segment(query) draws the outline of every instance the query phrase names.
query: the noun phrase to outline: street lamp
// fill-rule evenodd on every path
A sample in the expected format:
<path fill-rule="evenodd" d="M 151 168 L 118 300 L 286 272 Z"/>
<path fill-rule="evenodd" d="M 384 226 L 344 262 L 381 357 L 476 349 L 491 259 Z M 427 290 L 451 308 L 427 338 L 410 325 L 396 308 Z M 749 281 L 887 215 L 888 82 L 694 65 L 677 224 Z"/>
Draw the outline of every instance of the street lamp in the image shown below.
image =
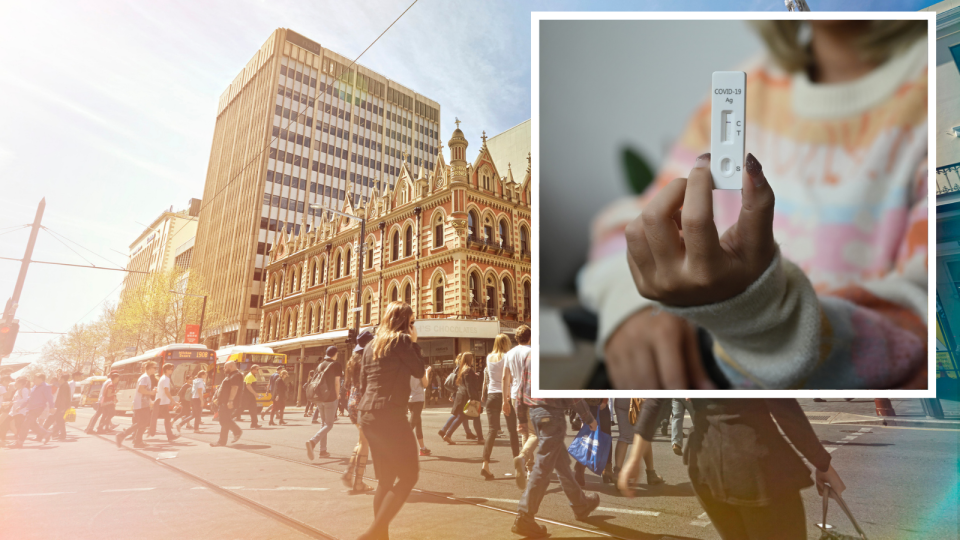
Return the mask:
<path fill-rule="evenodd" d="M 207 295 L 200 295 L 190 294 L 172 290 L 168 291 L 171 293 L 194 297 L 203 298 L 203 302 L 201 315 L 201 319 L 198 332 L 198 339 L 202 341 L 202 331 L 205 315 L 205 311 L 207 300 Z"/>
<path fill-rule="evenodd" d="M 362 301 L 362 280 L 364 240 L 365 234 L 365 217 L 360 217 L 324 207 L 318 204 L 312 204 L 308 206 L 313 209 L 326 211 L 347 218 L 360 221 L 360 233 L 357 254 L 358 263 L 356 266 L 358 275 L 357 279 L 356 306 L 353 310 L 355 314 L 354 327 L 354 336 L 359 335 L 359 329 L 360 313 L 362 309 L 360 305 Z"/>

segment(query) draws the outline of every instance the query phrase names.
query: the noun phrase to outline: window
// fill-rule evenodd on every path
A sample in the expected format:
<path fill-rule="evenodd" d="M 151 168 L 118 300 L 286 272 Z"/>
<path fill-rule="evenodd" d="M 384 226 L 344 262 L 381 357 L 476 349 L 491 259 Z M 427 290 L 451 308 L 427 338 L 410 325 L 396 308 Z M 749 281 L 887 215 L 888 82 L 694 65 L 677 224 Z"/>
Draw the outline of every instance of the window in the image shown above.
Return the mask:
<path fill-rule="evenodd" d="M 341 277 L 341 265 L 342 261 L 341 258 L 341 254 L 338 252 L 336 260 L 336 264 L 334 272 L 335 272 L 335 279 L 337 279 Z"/>
<path fill-rule="evenodd" d="M 501 283 L 503 302 L 503 306 L 508 307 L 512 306 L 511 295 L 511 285 L 508 279 L 504 278 Z"/>
<path fill-rule="evenodd" d="M 490 243 L 493 239 L 493 232 L 491 227 L 489 226 L 484 226 L 484 239 Z"/>
<path fill-rule="evenodd" d="M 477 218 L 474 212 L 470 211 L 468 214 L 468 236 L 472 239 L 477 239 Z"/>
<path fill-rule="evenodd" d="M 334 328 L 334 329 L 339 327 L 338 322 L 338 316 L 339 314 L 338 305 L 337 301 L 334 301 L 334 303 L 332 313 L 333 314 L 332 327 L 330 328 Z"/>
<path fill-rule="evenodd" d="M 325 258 L 321 260 L 318 276 L 319 278 L 319 282 L 323 282 L 325 279 L 325 265 L 326 261 Z"/>
<path fill-rule="evenodd" d="M 369 325 L 371 321 L 371 304 L 369 300 L 365 303 L 364 308 L 364 324 L 368 324 Z"/>
<path fill-rule="evenodd" d="M 396 287 L 392 289 L 391 294 L 391 301 L 397 301 L 398 299 L 398 287 L 397 289 Z"/>
<path fill-rule="evenodd" d="M 412 288 L 410 284 L 408 283 L 404 289 L 404 302 L 408 304 L 411 304 L 412 292 Z"/>
<path fill-rule="evenodd" d="M 342 324 L 345 328 L 347 326 L 348 318 L 348 308 L 349 300 L 345 297 L 341 307 L 342 311 Z"/>
<path fill-rule="evenodd" d="M 531 286 L 529 281 L 523 283 L 523 297 L 524 307 L 529 313 L 531 304 Z"/>
<path fill-rule="evenodd" d="M 434 294 L 434 313 L 443 313 L 443 304 L 444 290 L 443 283 L 441 282 L 435 287 Z"/>
<path fill-rule="evenodd" d="M 279 207 L 280 203 L 280 196 L 278 195 L 274 195 L 272 199 L 272 206 L 275 207 Z"/>
<path fill-rule="evenodd" d="M 404 248 L 404 256 L 407 257 L 411 255 L 412 251 L 412 227 L 408 227 L 405 231 Z"/>
<path fill-rule="evenodd" d="M 528 235 L 526 227 L 521 227 L 520 235 L 521 251 L 528 252 Z"/>
<path fill-rule="evenodd" d="M 399 238 L 399 231 L 395 231 L 393 236 L 392 243 L 392 254 L 391 252 L 392 261 L 398 260 L 399 256 L 399 246 L 400 242 Z"/>
<path fill-rule="evenodd" d="M 269 206 L 271 202 L 272 198 L 270 194 L 266 193 L 267 194 L 264 194 L 263 204 Z"/>
<path fill-rule="evenodd" d="M 344 274 L 348 276 L 351 272 L 351 250 L 348 248 L 345 252 L 345 259 L 344 263 L 345 269 Z"/>
<path fill-rule="evenodd" d="M 509 245 L 509 236 L 507 223 L 504 219 L 499 222 L 499 227 L 500 245 L 503 246 Z"/>
<path fill-rule="evenodd" d="M 249 307 L 251 308 L 255 308 L 259 307 L 259 296 L 257 295 L 252 295 L 251 298 Z"/>
<path fill-rule="evenodd" d="M 372 244 L 367 246 L 366 259 L 366 268 L 371 269 L 373 268 L 373 256 L 374 248 Z"/>
<path fill-rule="evenodd" d="M 469 284 L 470 300 L 471 304 L 475 302 L 479 302 L 479 296 L 478 279 L 475 274 L 471 273 L 469 279 Z"/>
<path fill-rule="evenodd" d="M 444 227 L 442 217 L 437 221 L 435 226 L 434 235 L 434 243 L 435 247 L 442 247 L 444 244 Z"/>

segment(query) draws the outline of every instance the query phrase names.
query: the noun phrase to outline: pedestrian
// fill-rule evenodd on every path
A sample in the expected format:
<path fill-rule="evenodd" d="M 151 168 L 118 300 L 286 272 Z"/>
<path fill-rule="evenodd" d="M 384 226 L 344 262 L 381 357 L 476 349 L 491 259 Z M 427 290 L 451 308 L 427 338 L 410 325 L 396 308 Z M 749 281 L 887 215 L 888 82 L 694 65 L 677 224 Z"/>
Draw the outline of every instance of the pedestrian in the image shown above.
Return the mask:
<path fill-rule="evenodd" d="M 684 459 L 695 495 L 722 539 L 755 540 L 774 538 L 785 540 L 806 540 L 806 518 L 800 491 L 815 484 L 821 494 L 825 483 L 838 498 L 846 486 L 831 465 L 831 456 L 824 448 L 796 399 L 693 399 L 693 427 Z M 659 408 L 668 404 L 666 399 L 646 399 L 643 403 L 635 437 L 635 445 L 619 476 L 618 485 L 623 494 L 633 496 L 631 482 L 639 473 L 639 464 L 644 446 L 651 444 Z M 815 482 L 797 452 L 815 467 Z"/>
<path fill-rule="evenodd" d="M 73 406 L 74 402 L 74 398 L 76 391 L 77 384 L 83 381 L 83 375 L 81 371 L 76 371 L 71 374 L 71 378 L 68 383 L 69 387 L 70 399 L 70 405 Z M 79 406 L 79 401 L 77 403 Z"/>
<path fill-rule="evenodd" d="M 504 413 L 503 384 L 504 358 L 511 348 L 510 338 L 504 334 L 498 334 L 494 340 L 493 350 L 487 357 L 481 401 L 484 405 L 488 419 L 488 429 L 486 443 L 484 448 L 481 474 L 486 480 L 491 480 L 496 477 L 489 471 L 489 462 L 497 435 L 500 430 L 500 417 L 502 413 L 506 421 L 511 450 L 513 459 L 519 456 L 520 445 L 517 430 L 517 419 L 514 408 L 509 409 L 510 413 Z"/>
<path fill-rule="evenodd" d="M 413 310 L 406 302 L 395 301 L 388 304 L 373 342 L 364 350 L 360 378 L 362 398 L 358 407 L 360 412 L 359 425 L 368 440 L 377 471 L 378 483 L 374 499 L 375 518 L 369 528 L 357 540 L 388 539 L 389 524 L 401 509 L 418 479 L 419 467 L 416 441 L 406 417 L 407 406 L 410 393 L 410 376 L 419 378 L 425 375 L 425 363 L 417 339 Z"/>
<path fill-rule="evenodd" d="M 237 361 L 227 361 L 223 366 L 225 377 L 221 382 L 217 391 L 216 401 L 219 413 L 218 418 L 221 428 L 219 438 L 216 443 L 209 443 L 214 447 L 227 445 L 227 434 L 232 432 L 234 436 L 232 442 L 237 443 L 242 434 L 242 430 L 236 423 L 234 419 L 235 411 L 239 407 L 240 393 L 245 384 L 242 376 L 239 371 Z"/>
<path fill-rule="evenodd" d="M 350 393 L 348 400 L 348 416 L 353 424 L 358 427 L 359 440 L 351 456 L 348 467 L 342 476 L 342 483 L 354 493 L 361 493 L 374 490 L 362 481 L 364 475 L 369 453 L 369 444 L 359 424 L 358 407 L 362 395 L 360 391 L 360 373 L 364 349 L 375 336 L 370 330 L 365 330 L 357 337 L 357 344 L 347 365 L 345 376 L 346 381 L 344 386 Z"/>
<path fill-rule="evenodd" d="M 322 458 L 329 457 L 327 450 L 327 435 L 332 430 L 337 417 L 337 404 L 339 399 L 340 381 L 343 375 L 343 368 L 337 360 L 338 348 L 331 345 L 326 351 L 326 356 L 316 369 L 317 373 L 314 377 L 318 380 L 317 393 L 307 398 L 316 403 L 317 409 L 313 416 L 319 415 L 321 424 L 319 431 L 309 440 L 305 443 L 308 457 L 312 461 L 316 455 Z M 319 442 L 320 451 L 315 453 L 314 451 Z"/>
<path fill-rule="evenodd" d="M 474 428 L 477 433 L 477 444 L 484 444 L 481 421 L 479 416 L 482 380 L 474 370 L 475 356 L 470 352 L 465 352 L 461 354 L 460 366 L 455 380 L 457 389 L 451 413 L 453 421 L 449 421 L 442 430 L 446 433 L 441 437 L 449 444 L 455 444 L 450 437 L 460 425 L 472 419 Z M 469 415 L 468 411 L 475 412 L 476 416 Z"/>
<path fill-rule="evenodd" d="M 462 353 L 455 358 L 454 365 L 454 369 L 450 371 L 445 375 L 443 387 L 448 396 L 448 400 L 452 403 L 456 402 L 459 392 L 456 382 L 465 355 Z M 456 428 L 450 429 L 454 425 L 459 415 L 456 410 L 456 405 L 454 404 L 450 415 L 444 425 L 438 432 L 441 438 L 452 438 Z M 462 422 L 456 425 L 458 426 L 462 425 L 466 433 L 465 437 L 469 440 L 481 440 L 470 430 L 470 423 L 466 422 Z"/>
<path fill-rule="evenodd" d="M 142 448 L 146 446 L 143 442 L 143 435 L 151 420 L 151 408 L 155 400 L 156 392 L 153 385 L 153 377 L 158 366 L 154 360 L 143 363 L 143 371 L 137 381 L 133 401 L 133 418 L 131 426 L 125 430 L 117 434 L 116 441 L 118 448 L 122 447 L 122 443 L 128 436 L 133 435 L 134 439 L 134 448 Z"/>
<path fill-rule="evenodd" d="M 518 391 L 518 402 L 519 414 L 526 414 L 529 419 L 529 429 L 536 434 L 538 443 L 534 465 L 518 505 L 518 515 L 511 529 L 514 533 L 533 538 L 548 536 L 546 527 L 535 522 L 535 517 L 555 471 L 577 521 L 584 521 L 599 505 L 600 499 L 598 494 L 584 492 L 575 479 L 570 466 L 565 436 L 567 428 L 565 409 L 575 409 L 584 424 L 594 431 L 599 427 L 583 399 L 536 399 L 531 396 L 530 371 L 530 352 L 522 360 L 519 368 L 520 380 Z"/>
<path fill-rule="evenodd" d="M 515 334 L 518 344 L 505 354 L 502 385 L 503 390 L 510 388 L 510 400 L 504 400 L 503 409 L 504 415 L 514 414 L 511 411 L 516 409 L 523 360 L 530 351 L 531 329 L 526 325 L 521 325 L 516 329 Z M 536 430 L 529 428 L 529 420 L 525 414 L 517 410 L 517 429 L 521 444 L 520 453 L 514 460 L 516 482 L 520 489 L 525 489 L 527 472 L 532 469 L 534 461 L 533 455 L 538 444 Z"/>
<path fill-rule="evenodd" d="M 345 377 L 341 378 L 339 395 L 337 407 L 338 407 L 338 416 L 344 416 L 348 413 L 346 412 L 347 406 L 347 402 L 349 398 L 349 393 L 345 391 Z"/>
<path fill-rule="evenodd" d="M 171 409 L 175 403 L 172 391 L 172 381 L 171 377 L 174 370 L 174 365 L 166 362 L 161 369 L 162 375 L 158 381 L 156 390 L 158 399 L 159 410 L 157 415 L 158 419 L 163 419 L 164 427 L 168 441 L 171 442 L 177 439 L 178 435 L 173 433 L 173 423 L 170 415 Z"/>
<path fill-rule="evenodd" d="M 599 424 L 601 432 L 605 433 L 612 436 L 612 417 L 608 399 L 590 398 L 584 400 L 591 411 L 596 410 L 598 411 L 596 418 Z M 611 446 L 607 458 L 605 468 L 602 472 L 601 479 L 604 484 L 615 484 L 616 480 L 613 471 L 613 447 Z M 580 462 L 576 462 L 574 468 L 574 475 L 576 480 L 581 487 L 585 487 L 585 474 L 586 466 Z"/>
<path fill-rule="evenodd" d="M 432 453 L 425 445 L 423 440 L 422 421 L 422 413 L 425 403 L 425 391 L 430 379 L 431 367 L 426 367 L 424 377 L 418 378 L 411 376 L 410 381 L 411 390 L 408 404 L 409 418 L 410 424 L 416 436 L 418 444 L 420 456 L 428 456 Z"/>
<path fill-rule="evenodd" d="M 116 398 L 116 393 L 115 386 L 119 379 L 119 372 L 115 371 L 111 371 L 102 386 L 98 397 L 97 410 L 89 422 L 84 432 L 91 435 L 95 430 L 99 433 L 105 432 L 105 426 L 112 426 L 112 418 L 115 414 Z M 97 424 L 98 419 L 101 421 Z"/>
<path fill-rule="evenodd" d="M 613 475 L 618 478 L 629 447 L 633 443 L 642 399 L 616 398 L 614 402 L 614 411 L 617 419 L 618 435 L 614 453 L 614 460 Z M 654 465 L 652 445 L 647 445 L 642 455 L 646 468 L 646 479 L 648 485 L 658 485 L 664 483 L 663 478 L 657 474 Z"/>
<path fill-rule="evenodd" d="M 674 398 L 672 401 L 671 441 L 673 453 L 681 457 L 683 453 L 683 438 L 684 440 L 683 425 L 685 412 L 689 412 L 692 419 L 694 413 L 690 398 Z"/>
<path fill-rule="evenodd" d="M 28 377 L 20 377 L 11 385 L 8 394 L 12 390 L 9 400 L 9 406 L 6 418 L 0 421 L 0 445 L 5 444 L 7 432 L 12 429 L 13 435 L 19 439 L 20 430 L 22 430 L 26 411 L 25 405 L 29 398 L 31 390 Z M 5 401 L 4 406 L 8 405 Z"/>
<path fill-rule="evenodd" d="M 62 375 L 58 384 L 58 390 L 54 402 L 54 410 L 51 416 L 53 423 L 51 437 L 61 442 L 66 441 L 66 429 L 64 416 L 66 412 L 72 405 L 72 394 L 70 390 L 70 378 L 66 375 Z"/>
<path fill-rule="evenodd" d="M 172 419 L 175 426 L 179 426 L 178 421 L 191 416 L 191 408 L 193 380 L 187 375 L 186 375 L 176 394 L 178 399 L 177 406 L 178 404 L 177 413 Z"/>
<path fill-rule="evenodd" d="M 276 372 L 277 376 L 272 390 L 273 402 L 271 409 L 269 425 L 277 425 L 274 421 L 276 417 L 279 421 L 279 426 L 288 424 L 283 420 L 283 416 L 289 392 L 291 387 L 288 381 L 289 375 L 285 369 L 281 369 Z"/>
<path fill-rule="evenodd" d="M 266 409 L 262 411 L 260 417 L 261 421 L 265 419 L 266 414 L 271 414 L 271 426 L 273 423 L 275 407 L 274 405 L 276 401 L 275 394 L 275 385 L 280 376 L 280 368 L 271 374 L 268 384 L 268 391 L 270 395 L 271 405 Z"/>
<path fill-rule="evenodd" d="M 303 395 L 306 396 L 306 389 L 309 382 L 313 377 L 315 373 L 315 370 L 310 370 L 305 380 L 301 386 L 303 391 Z M 305 409 L 303 416 L 306 417 L 310 417 L 312 410 L 313 412 L 314 404 L 307 398 Z M 315 419 L 312 423 L 318 423 Z"/>
<path fill-rule="evenodd" d="M 190 414 L 184 418 L 177 427 L 178 432 L 193 419 L 194 421 L 194 433 L 199 433 L 203 408 L 203 397 L 206 387 L 206 371 L 200 370 L 196 375 L 187 394 L 190 400 Z"/>
<path fill-rule="evenodd" d="M 241 407 L 237 412 L 237 419 L 240 420 L 243 412 L 249 412 L 251 419 L 250 429 L 259 429 L 258 415 L 260 414 L 260 407 L 257 400 L 257 392 L 254 385 L 259 382 L 259 366 L 253 363 L 243 379 L 244 386 L 240 400 Z"/>

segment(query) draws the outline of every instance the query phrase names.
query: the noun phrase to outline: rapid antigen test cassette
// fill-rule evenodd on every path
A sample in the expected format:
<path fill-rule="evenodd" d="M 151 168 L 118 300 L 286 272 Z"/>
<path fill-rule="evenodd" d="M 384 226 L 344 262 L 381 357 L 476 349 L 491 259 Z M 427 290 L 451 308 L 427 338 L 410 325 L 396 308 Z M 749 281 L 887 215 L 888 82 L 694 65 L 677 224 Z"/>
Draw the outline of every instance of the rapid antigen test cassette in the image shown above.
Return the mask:
<path fill-rule="evenodd" d="M 718 71 L 712 73 L 711 144 L 711 171 L 715 189 L 741 189 L 745 155 L 744 145 L 745 129 L 746 73 L 738 71 Z"/>

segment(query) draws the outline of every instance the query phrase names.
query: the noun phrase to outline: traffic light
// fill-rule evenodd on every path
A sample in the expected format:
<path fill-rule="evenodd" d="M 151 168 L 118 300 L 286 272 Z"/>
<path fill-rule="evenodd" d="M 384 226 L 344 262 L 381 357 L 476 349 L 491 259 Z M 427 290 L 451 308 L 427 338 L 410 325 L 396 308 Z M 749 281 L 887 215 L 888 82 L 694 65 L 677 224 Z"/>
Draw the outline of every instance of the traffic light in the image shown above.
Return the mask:
<path fill-rule="evenodd" d="M 356 330 L 351 328 L 352 329 L 348 329 L 347 342 L 351 347 L 356 346 L 357 342 L 357 334 Z"/>
<path fill-rule="evenodd" d="M 19 325 L 18 322 L 4 322 L 0 324 L 0 357 L 9 355 L 12 352 L 19 329 Z"/>

